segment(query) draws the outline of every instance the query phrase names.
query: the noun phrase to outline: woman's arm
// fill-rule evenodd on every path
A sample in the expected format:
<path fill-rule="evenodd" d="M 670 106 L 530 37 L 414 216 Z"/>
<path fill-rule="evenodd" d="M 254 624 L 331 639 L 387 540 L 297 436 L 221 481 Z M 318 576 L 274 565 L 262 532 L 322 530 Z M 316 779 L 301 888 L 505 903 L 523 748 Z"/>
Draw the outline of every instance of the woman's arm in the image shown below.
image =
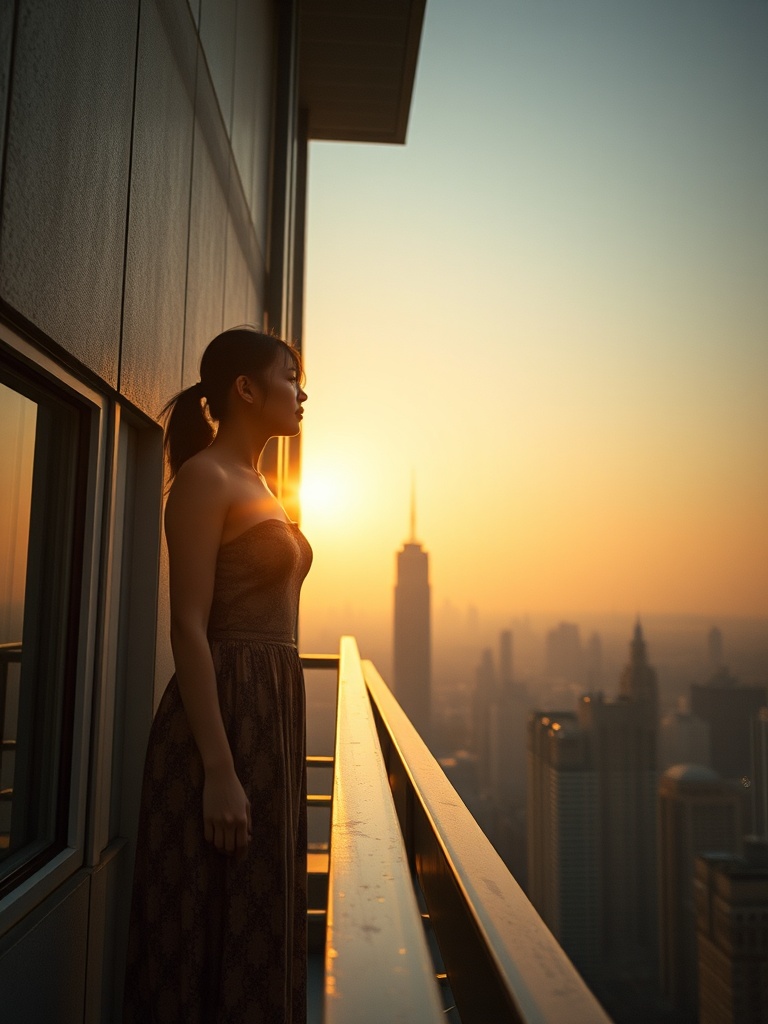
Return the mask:
<path fill-rule="evenodd" d="M 215 673 L 207 633 L 208 620 L 212 601 L 217 556 L 228 505 L 226 474 L 212 460 L 196 458 L 184 464 L 177 475 L 168 498 L 165 516 L 165 528 L 169 554 L 171 618 L 171 638 L 178 685 L 191 730 L 201 756 L 205 775 L 203 809 L 205 838 L 222 852 L 243 854 L 251 834 L 250 805 L 237 776 L 219 705 Z"/>

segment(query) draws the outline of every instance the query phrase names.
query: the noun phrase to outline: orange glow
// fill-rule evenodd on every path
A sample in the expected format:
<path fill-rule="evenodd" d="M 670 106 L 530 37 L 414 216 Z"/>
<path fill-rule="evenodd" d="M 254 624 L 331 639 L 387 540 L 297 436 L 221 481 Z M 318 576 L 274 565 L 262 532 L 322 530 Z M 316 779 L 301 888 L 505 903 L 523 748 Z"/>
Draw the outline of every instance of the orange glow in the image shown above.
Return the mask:
<path fill-rule="evenodd" d="M 342 466 L 324 463 L 308 466 L 302 476 L 300 488 L 300 504 L 304 520 L 308 519 L 313 523 L 329 526 L 339 523 L 343 520 L 345 509 L 350 506 L 352 500 L 351 489 Z"/>
<path fill-rule="evenodd" d="M 464 28 L 479 44 L 468 52 L 456 13 L 434 6 L 428 16 L 440 30 L 423 53 L 406 148 L 312 143 L 304 342 L 310 399 L 303 438 L 305 472 L 323 474 L 326 458 L 339 459 L 348 480 L 347 500 L 323 512 L 308 496 L 304 523 L 317 559 L 303 591 L 302 622 L 357 633 L 368 620 L 390 629 L 395 553 L 407 538 L 411 470 L 417 482 L 417 538 L 429 553 L 433 607 L 477 608 L 479 617 L 619 613 L 768 617 L 768 347 L 765 343 L 765 279 L 768 272 L 768 210 L 762 142 L 768 92 L 746 84 L 766 76 L 765 33 L 748 39 L 725 13 L 714 37 L 735 71 L 727 78 L 713 69 L 705 28 L 680 21 L 678 42 L 697 58 L 683 63 L 649 12 L 646 43 L 658 62 L 659 79 L 635 63 L 640 52 L 631 18 L 611 20 L 610 32 L 575 9 L 571 16 L 586 27 L 577 37 L 557 32 L 535 5 L 479 22 L 467 6 Z M 453 35 L 467 63 L 460 84 L 442 47 Z M 552 60 L 539 64 L 525 43 L 524 22 L 551 51 Z M 509 97 L 509 131 L 492 115 L 502 94 Z M 734 138 L 732 110 L 744 111 L 746 129 Z M 507 48 L 488 61 L 497 37 Z M 473 144 L 446 149 L 455 138 L 471 139 Z"/>

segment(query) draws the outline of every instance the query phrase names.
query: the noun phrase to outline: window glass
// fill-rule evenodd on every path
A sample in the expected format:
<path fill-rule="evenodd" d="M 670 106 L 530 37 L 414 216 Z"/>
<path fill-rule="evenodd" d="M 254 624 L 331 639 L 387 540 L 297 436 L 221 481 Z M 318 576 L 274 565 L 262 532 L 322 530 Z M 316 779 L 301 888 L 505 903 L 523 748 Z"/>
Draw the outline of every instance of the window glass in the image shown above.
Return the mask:
<path fill-rule="evenodd" d="M 7 483 L 0 492 L 0 656 L 0 858 L 4 857 L 10 846 L 10 826 L 17 732 L 21 645 L 29 527 L 36 414 L 36 404 L 0 383 L 0 436 L 5 440 L 0 449 L 0 478 Z"/>
<path fill-rule="evenodd" d="M 77 537 L 77 503 L 82 497 L 84 419 L 81 410 L 43 382 L 28 379 L 0 365 L 0 525 L 0 894 L 66 843 L 77 625 L 76 582 L 82 537 Z"/>

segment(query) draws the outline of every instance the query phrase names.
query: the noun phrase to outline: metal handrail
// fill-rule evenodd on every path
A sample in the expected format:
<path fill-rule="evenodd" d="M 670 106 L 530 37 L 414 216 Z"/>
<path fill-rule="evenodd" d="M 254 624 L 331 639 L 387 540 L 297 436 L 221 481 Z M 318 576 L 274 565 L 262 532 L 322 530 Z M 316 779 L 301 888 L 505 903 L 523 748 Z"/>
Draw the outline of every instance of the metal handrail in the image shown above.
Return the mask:
<path fill-rule="evenodd" d="M 434 1024 L 444 1020 L 432 963 L 412 883 L 406 850 L 393 802 L 357 647 L 353 637 L 342 637 L 340 647 L 335 760 L 332 807 L 323 1024 L 392 1024 L 397 1021 Z"/>
<path fill-rule="evenodd" d="M 373 706 L 392 791 L 411 862 L 418 876 L 462 1024 L 610 1024 L 610 1020 L 485 836 L 374 666 L 364 660 L 363 673 Z"/>

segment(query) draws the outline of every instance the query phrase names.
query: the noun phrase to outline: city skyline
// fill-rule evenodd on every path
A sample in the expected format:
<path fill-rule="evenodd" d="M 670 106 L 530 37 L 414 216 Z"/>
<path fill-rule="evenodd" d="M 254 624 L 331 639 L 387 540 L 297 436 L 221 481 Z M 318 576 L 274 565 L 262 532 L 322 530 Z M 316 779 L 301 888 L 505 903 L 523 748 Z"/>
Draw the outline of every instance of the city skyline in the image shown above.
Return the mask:
<path fill-rule="evenodd" d="M 588 2 L 571 6 L 526 2 L 472 6 L 450 0 L 428 6 L 406 148 L 311 144 L 305 353 L 309 392 L 304 439 L 304 526 L 317 554 L 303 603 L 306 622 L 332 605 L 382 619 L 390 613 L 392 554 L 402 536 L 411 472 L 418 477 L 421 527 L 432 554 L 434 606 L 472 604 L 488 615 L 619 613 L 768 616 L 768 535 L 763 527 L 768 498 L 768 311 L 763 283 L 768 275 L 768 139 L 768 7 L 749 2 Z"/>

